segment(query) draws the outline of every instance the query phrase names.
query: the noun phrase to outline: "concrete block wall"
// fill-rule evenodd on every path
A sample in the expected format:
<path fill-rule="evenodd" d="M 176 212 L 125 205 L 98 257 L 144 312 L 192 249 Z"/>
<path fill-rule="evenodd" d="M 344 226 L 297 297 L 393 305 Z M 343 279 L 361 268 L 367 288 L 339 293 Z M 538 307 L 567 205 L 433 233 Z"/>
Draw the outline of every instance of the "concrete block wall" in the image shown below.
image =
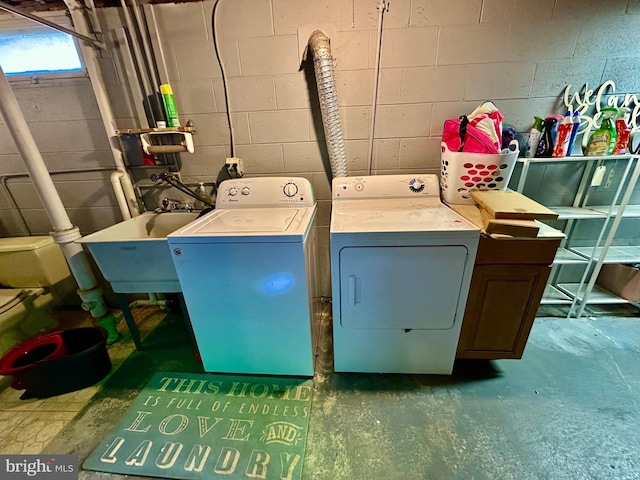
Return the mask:
<path fill-rule="evenodd" d="M 572 2 L 565 0 L 393 0 L 385 16 L 372 173 L 439 173 L 439 145 L 444 119 L 471 112 L 483 100 L 493 100 L 505 116 L 505 123 L 524 133 L 530 129 L 533 116 L 562 112 L 560 97 L 566 84 L 597 86 L 605 80 L 615 80 L 618 92 L 639 93 L 640 81 L 635 73 L 640 63 L 640 1 Z M 303 40 L 315 25 L 331 35 L 340 109 L 350 174 L 366 173 L 376 44 L 377 1 L 220 0 L 218 30 L 221 53 L 229 80 L 228 88 L 237 146 L 236 155 L 244 159 L 247 175 L 302 175 L 313 181 L 319 205 L 322 235 L 327 255 L 331 194 L 328 162 L 311 70 L 300 70 L 299 33 Z M 148 15 L 153 8 L 157 21 L 169 81 L 173 88 L 181 121 L 194 121 L 196 153 L 182 156 L 182 178 L 191 182 L 215 180 L 230 151 L 223 84 L 214 48 L 211 23 L 213 0 L 201 2 L 144 6 Z M 16 92 L 51 169 L 68 165 L 111 165 L 88 80 L 77 79 L 16 87 Z M 85 233 L 119 217 L 108 184 L 94 173 L 77 176 L 67 183 L 57 180 L 60 189 L 88 192 L 83 197 L 69 194 L 70 208 L 77 209 Z M 137 126 L 135 89 L 126 89 L 122 52 L 117 47 L 104 62 L 108 86 L 121 127 Z M 29 224 L 35 234 L 48 229 L 25 180 L 11 180 L 13 194 L 22 212 L 34 210 Z M 0 125 L 0 174 L 22 171 L 21 165 L 4 128 Z M 105 31 L 112 46 L 122 23 L 119 8 L 101 10 Z M 0 235 L 20 233 L 13 208 L 2 197 Z M 87 183 L 81 190 L 76 183 Z"/>

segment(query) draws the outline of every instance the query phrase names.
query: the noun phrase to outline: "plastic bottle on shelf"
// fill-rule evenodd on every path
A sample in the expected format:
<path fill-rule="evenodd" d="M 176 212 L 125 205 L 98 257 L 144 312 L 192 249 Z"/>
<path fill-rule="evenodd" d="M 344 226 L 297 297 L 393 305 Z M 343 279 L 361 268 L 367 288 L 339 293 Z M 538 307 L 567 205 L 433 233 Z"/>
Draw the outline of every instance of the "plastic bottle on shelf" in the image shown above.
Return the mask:
<path fill-rule="evenodd" d="M 557 129 L 557 136 L 555 142 L 552 156 L 556 158 L 566 157 L 573 128 L 572 112 L 569 108 L 560 122 Z"/>
<path fill-rule="evenodd" d="M 535 115 L 534 119 L 534 123 L 530 133 L 527 145 L 526 157 L 531 158 L 535 156 L 536 152 L 542 133 L 544 119 Z"/>
<path fill-rule="evenodd" d="M 601 110 L 602 117 L 602 121 L 600 126 L 590 137 L 587 145 L 585 154 L 588 156 L 600 156 L 611 155 L 616 144 L 617 134 L 615 127 L 612 121 L 619 113 L 619 109 L 614 107 L 606 107 Z"/>
<path fill-rule="evenodd" d="M 536 152 L 535 157 L 542 158 L 548 158 L 552 156 L 554 146 L 557 133 L 558 122 L 563 118 L 561 115 L 550 115 L 545 118 L 543 126 L 543 131 Z"/>
<path fill-rule="evenodd" d="M 568 147 L 567 149 L 566 156 L 572 156 L 576 137 L 581 124 L 580 112 L 576 110 L 573 114 L 572 120 L 573 122 L 573 127 L 572 129 Z"/>
<path fill-rule="evenodd" d="M 626 114 L 631 110 L 626 107 L 620 107 L 618 117 L 615 121 L 615 127 L 617 136 L 613 152 L 613 155 L 622 155 L 628 153 L 628 146 L 631 130 L 625 119 Z"/>

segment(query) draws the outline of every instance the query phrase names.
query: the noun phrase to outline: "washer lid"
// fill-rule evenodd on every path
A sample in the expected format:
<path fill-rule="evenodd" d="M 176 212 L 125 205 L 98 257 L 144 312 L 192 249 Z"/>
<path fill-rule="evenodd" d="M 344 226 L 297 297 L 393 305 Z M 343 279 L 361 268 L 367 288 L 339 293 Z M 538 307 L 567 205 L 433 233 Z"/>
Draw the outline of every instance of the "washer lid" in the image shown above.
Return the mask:
<path fill-rule="evenodd" d="M 331 233 L 354 232 L 455 232 L 459 234 L 468 233 L 478 234 L 479 229 L 451 209 L 439 202 L 435 203 L 418 199 L 389 199 L 387 200 L 354 200 L 333 202 L 331 228 Z"/>
<path fill-rule="evenodd" d="M 257 215 L 255 209 L 224 210 L 217 216 L 210 221 L 201 226 L 196 232 L 200 234 L 207 234 L 257 232 L 286 232 L 293 220 L 299 212 L 299 209 L 287 208 L 269 208 L 262 211 Z"/>
<path fill-rule="evenodd" d="M 237 241 L 263 241 L 274 242 L 279 241 L 290 242 L 301 241 L 308 231 L 315 214 L 316 206 L 308 208 L 276 207 L 272 208 L 249 208 L 216 210 L 191 223 L 168 236 L 169 242 L 174 243 L 184 241 L 192 243 L 205 243 Z"/>

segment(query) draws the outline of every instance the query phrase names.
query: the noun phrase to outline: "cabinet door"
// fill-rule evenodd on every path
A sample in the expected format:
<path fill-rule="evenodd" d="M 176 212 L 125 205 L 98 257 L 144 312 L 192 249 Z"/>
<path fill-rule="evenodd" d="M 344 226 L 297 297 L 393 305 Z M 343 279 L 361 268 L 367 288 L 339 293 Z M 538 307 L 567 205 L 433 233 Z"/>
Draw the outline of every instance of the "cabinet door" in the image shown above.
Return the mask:
<path fill-rule="evenodd" d="M 551 269 L 545 265 L 518 265 L 494 266 L 475 266 L 473 274 L 457 354 L 457 358 L 521 358 Z"/>

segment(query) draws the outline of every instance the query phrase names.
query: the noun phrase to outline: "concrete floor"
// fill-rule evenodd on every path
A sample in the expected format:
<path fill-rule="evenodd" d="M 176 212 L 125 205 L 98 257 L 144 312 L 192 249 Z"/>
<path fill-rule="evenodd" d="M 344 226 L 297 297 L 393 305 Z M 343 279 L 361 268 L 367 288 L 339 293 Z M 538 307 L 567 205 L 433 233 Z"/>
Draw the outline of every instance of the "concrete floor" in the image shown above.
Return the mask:
<path fill-rule="evenodd" d="M 536 319 L 523 360 L 475 361 L 457 362 L 453 376 L 406 375 L 316 374 L 303 479 L 501 479 L 640 479 L 640 324 L 640 313 L 633 309 L 624 316 L 585 317 L 579 320 L 554 317 Z M 78 453 L 81 463 L 116 422 L 153 372 L 163 370 L 182 372 L 201 371 L 179 316 L 171 314 L 161 322 L 167 333 L 147 341 L 145 352 L 135 352 L 43 449 L 43 453 Z M 81 471 L 79 479 L 119 479 L 125 476 Z M 9 444 L 2 444 L 2 453 L 11 453 Z"/>

